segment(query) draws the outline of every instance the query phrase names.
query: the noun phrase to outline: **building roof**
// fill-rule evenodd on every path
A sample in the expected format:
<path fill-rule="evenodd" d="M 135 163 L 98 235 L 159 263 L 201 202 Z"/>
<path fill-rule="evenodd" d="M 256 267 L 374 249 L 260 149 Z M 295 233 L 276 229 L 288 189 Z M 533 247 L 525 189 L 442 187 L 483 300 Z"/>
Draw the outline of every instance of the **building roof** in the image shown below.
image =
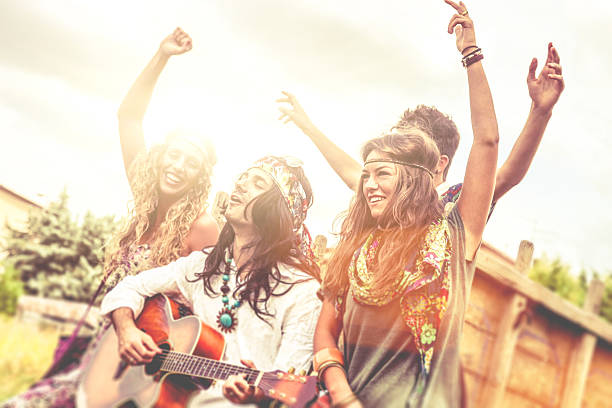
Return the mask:
<path fill-rule="evenodd" d="M 0 191 L 3 191 L 19 200 L 36 207 L 39 208 L 43 208 L 42 205 L 16 192 L 1 184 L 0 185 Z"/>

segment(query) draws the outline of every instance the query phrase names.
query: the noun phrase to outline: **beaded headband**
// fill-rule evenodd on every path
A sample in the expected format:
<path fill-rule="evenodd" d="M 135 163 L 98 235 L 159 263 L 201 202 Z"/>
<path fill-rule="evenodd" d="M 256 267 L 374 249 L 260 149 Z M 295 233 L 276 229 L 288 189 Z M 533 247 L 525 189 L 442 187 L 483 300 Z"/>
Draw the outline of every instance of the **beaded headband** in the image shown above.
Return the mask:
<path fill-rule="evenodd" d="M 364 166 L 368 164 L 373 163 L 381 162 L 398 164 L 420 169 L 426 172 L 433 178 L 434 176 L 431 170 L 423 166 L 417 164 L 391 159 L 384 159 L 380 158 L 382 159 L 377 159 L 369 160 L 364 163 Z"/>

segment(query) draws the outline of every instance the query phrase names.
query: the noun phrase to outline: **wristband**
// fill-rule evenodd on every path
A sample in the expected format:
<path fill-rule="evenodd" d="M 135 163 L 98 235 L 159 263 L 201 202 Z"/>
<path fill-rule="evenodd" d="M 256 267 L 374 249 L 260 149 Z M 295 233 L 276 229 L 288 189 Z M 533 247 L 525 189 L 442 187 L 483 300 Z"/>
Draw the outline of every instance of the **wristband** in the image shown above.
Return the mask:
<path fill-rule="evenodd" d="M 462 58 L 462 65 L 466 68 L 475 63 L 482 60 L 484 57 L 480 48 L 477 48 L 477 49 L 473 51 L 467 55 Z"/>
<path fill-rule="evenodd" d="M 344 363 L 343 355 L 338 348 L 326 348 L 319 351 L 314 355 L 313 360 L 313 365 L 314 371 L 319 371 L 324 362 L 333 361 L 337 362 L 341 365 L 345 364 Z"/>
<path fill-rule="evenodd" d="M 474 45 L 470 45 L 466 47 L 461 51 L 462 56 L 464 52 L 469 49 L 474 48 L 478 49 L 478 46 Z"/>

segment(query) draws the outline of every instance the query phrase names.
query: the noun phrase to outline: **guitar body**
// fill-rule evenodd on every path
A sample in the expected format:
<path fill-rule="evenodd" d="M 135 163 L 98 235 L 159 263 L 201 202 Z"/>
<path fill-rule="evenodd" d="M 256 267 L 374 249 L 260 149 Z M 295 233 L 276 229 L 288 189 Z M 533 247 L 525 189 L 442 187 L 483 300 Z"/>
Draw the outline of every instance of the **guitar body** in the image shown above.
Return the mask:
<path fill-rule="evenodd" d="M 139 407 L 169 407 L 174 408 L 184 407 L 195 391 L 210 385 L 210 380 L 198 380 L 199 386 L 188 377 L 183 375 L 154 372 L 150 365 L 126 366 L 118 356 L 118 341 L 115 330 L 110 329 L 105 333 L 85 371 L 78 388 L 76 401 L 79 408 L 96 408 L 117 407 L 131 401 Z M 136 323 L 139 328 L 149 334 L 160 347 L 182 353 L 204 357 L 219 361 L 224 353 L 225 341 L 222 334 L 199 320 L 196 316 L 178 317 L 178 305 L 161 294 L 147 300 L 143 310 Z"/>

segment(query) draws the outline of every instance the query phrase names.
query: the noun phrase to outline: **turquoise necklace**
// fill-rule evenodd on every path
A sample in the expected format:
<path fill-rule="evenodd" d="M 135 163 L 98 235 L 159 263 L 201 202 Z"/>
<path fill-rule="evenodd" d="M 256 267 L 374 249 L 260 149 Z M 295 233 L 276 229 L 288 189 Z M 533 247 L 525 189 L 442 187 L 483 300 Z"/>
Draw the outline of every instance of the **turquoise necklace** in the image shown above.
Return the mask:
<path fill-rule="evenodd" d="M 231 289 L 228 284 L 230 279 L 229 273 L 233 268 L 236 269 L 232 256 L 226 250 L 226 260 L 224 272 L 222 276 L 222 285 L 220 289 L 223 294 L 221 298 L 222 302 L 222 306 L 217 315 L 217 324 L 221 331 L 228 333 L 233 331 L 238 323 L 236 311 L 241 305 L 241 301 L 233 299 L 231 302 L 230 296 L 233 298 L 229 293 Z"/>

